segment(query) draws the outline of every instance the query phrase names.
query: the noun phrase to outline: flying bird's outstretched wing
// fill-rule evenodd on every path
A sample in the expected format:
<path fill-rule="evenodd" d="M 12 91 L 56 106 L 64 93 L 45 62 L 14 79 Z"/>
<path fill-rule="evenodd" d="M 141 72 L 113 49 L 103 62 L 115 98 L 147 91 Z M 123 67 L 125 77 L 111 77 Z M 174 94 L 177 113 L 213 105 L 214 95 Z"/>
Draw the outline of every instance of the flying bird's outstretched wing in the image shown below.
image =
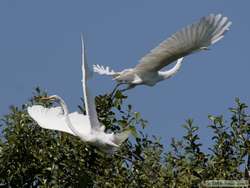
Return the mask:
<path fill-rule="evenodd" d="M 65 120 L 65 116 L 61 107 L 56 107 L 46 108 L 40 105 L 34 105 L 30 107 L 28 107 L 28 112 L 31 117 L 37 122 L 40 127 L 47 129 L 60 131 L 68 133 L 76 136 L 68 126 Z M 85 134 L 89 133 L 91 128 L 87 117 L 82 114 L 79 114 L 78 112 L 74 112 L 69 114 L 69 118 L 71 122 L 77 130 L 79 132 Z"/>
<path fill-rule="evenodd" d="M 136 73 L 143 72 L 149 72 L 158 71 L 169 64 L 178 59 L 199 50 L 206 49 L 208 46 L 217 42 L 224 37 L 224 34 L 229 28 L 232 23 L 228 19 L 227 17 L 224 17 L 220 14 L 217 15 L 211 14 L 208 16 L 204 17 L 198 22 L 188 26 L 177 32 L 167 39 L 161 43 L 155 48 L 153 49 L 139 61 L 139 64 L 135 68 Z"/>
<path fill-rule="evenodd" d="M 87 63 L 86 58 L 85 48 L 83 40 L 83 35 L 81 35 L 82 54 L 82 83 L 84 98 L 85 106 L 86 110 L 86 114 L 89 116 L 91 125 L 94 129 L 98 130 L 101 128 L 98 118 L 96 110 L 95 102 L 94 98 L 90 94 L 87 82 L 88 79 L 90 74 Z"/>

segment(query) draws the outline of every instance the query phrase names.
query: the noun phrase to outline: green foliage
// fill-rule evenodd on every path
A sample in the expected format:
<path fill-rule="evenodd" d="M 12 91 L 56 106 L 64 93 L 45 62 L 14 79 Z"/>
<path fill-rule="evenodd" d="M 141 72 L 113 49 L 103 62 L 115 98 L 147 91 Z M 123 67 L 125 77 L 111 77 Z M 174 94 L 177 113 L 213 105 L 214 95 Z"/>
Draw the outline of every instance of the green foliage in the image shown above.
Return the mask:
<path fill-rule="evenodd" d="M 130 187 L 198 187 L 203 181 L 214 179 L 240 179 L 244 178 L 244 174 L 241 169 L 250 153 L 250 144 L 249 140 L 250 126 L 249 117 L 246 113 L 247 106 L 238 99 L 236 99 L 236 106 L 229 109 L 232 115 L 231 119 L 227 121 L 221 116 L 209 116 L 210 124 L 208 127 L 213 131 L 213 144 L 207 153 L 203 152 L 198 133 L 198 126 L 194 125 L 193 120 L 189 119 L 183 126 L 186 132 L 182 139 L 178 140 L 173 138 L 168 151 L 165 151 L 160 139 L 154 136 L 149 136 L 144 133 L 147 123 L 138 112 L 134 112 L 131 105 L 126 105 L 125 100 L 128 98 L 118 90 L 106 95 L 100 95 L 95 98 L 99 120 L 106 127 L 106 131 L 110 131 L 119 132 L 128 128 L 132 130 L 132 135 L 129 140 L 124 143 L 117 152 L 112 156 L 103 153 L 96 148 L 85 143 L 75 137 L 68 134 L 55 131 L 41 129 L 27 114 L 27 106 L 34 104 L 41 104 L 48 107 L 52 105 L 51 103 L 39 100 L 41 96 L 46 96 L 46 93 L 37 88 L 34 95 L 28 103 L 19 107 L 11 107 L 9 113 L 1 119 L 1 125 L 3 129 L 2 137 L 0 141 L 0 183 L 8 187 Z M 79 105 L 79 111 L 85 112 L 83 105 Z M 245 167 L 249 169 L 250 165 Z"/>

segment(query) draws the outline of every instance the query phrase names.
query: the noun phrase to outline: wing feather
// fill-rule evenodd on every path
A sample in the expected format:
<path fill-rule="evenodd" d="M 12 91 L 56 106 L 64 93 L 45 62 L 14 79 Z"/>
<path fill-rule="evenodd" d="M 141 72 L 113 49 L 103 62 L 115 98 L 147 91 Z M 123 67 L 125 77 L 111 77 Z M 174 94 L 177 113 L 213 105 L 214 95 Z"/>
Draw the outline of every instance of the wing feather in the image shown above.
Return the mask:
<path fill-rule="evenodd" d="M 88 79 L 88 67 L 86 59 L 85 48 L 83 40 L 83 36 L 81 36 L 82 48 L 82 85 L 83 89 L 84 99 L 85 104 L 86 112 L 90 119 L 91 127 L 97 130 L 100 130 L 101 127 L 99 122 L 96 110 L 95 101 L 93 97 L 91 95 L 89 90 L 87 81 Z"/>
<path fill-rule="evenodd" d="M 68 133 L 76 136 L 67 125 L 64 114 L 63 113 L 63 109 L 60 107 L 58 107 L 46 108 L 40 105 L 34 105 L 30 107 L 28 107 L 28 112 L 32 119 L 36 121 L 40 127 L 47 129 L 60 131 Z M 90 132 L 90 124 L 87 116 L 84 116 L 84 115 L 77 112 L 74 112 L 69 114 L 69 118 L 72 124 L 77 131 L 82 134 L 86 134 Z"/>
<path fill-rule="evenodd" d="M 195 23 L 184 28 L 177 32 L 167 39 L 161 43 L 155 48 L 153 49 L 140 60 L 138 65 L 135 67 L 135 71 L 138 72 L 157 71 L 161 69 L 171 63 L 182 57 L 190 54 L 197 51 L 207 48 L 208 46 L 217 42 L 223 38 L 225 33 L 229 28 L 232 23 L 228 19 L 227 17 L 224 17 L 220 14 L 215 15 L 211 13 L 209 16 L 201 18 L 199 22 Z"/>

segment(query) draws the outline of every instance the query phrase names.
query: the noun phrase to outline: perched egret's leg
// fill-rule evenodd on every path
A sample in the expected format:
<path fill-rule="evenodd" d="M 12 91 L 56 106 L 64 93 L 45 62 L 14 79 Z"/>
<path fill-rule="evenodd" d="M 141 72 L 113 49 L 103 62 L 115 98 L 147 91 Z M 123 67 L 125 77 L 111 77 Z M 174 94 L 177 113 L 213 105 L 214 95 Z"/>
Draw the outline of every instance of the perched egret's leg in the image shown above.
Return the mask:
<path fill-rule="evenodd" d="M 133 162 L 133 160 L 126 157 L 120 155 L 116 153 L 113 154 L 113 155 L 123 159 L 126 160 L 131 161 L 129 162 Z M 133 153 L 132 152 L 132 156 L 137 160 L 144 161 L 145 159 L 144 158 Z"/>
<path fill-rule="evenodd" d="M 133 160 L 125 157 L 116 153 L 113 155 L 116 156 L 120 158 L 131 162 L 132 164 Z"/>

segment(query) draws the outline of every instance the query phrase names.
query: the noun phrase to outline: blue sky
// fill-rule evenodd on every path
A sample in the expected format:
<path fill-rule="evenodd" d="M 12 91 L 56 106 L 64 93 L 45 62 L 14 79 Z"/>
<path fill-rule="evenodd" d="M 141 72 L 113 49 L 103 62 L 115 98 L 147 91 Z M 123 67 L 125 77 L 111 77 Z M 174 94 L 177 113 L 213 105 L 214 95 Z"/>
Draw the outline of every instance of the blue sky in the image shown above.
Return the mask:
<path fill-rule="evenodd" d="M 20 105 L 26 102 L 32 95 L 32 91 L 36 85 L 46 89 L 49 94 L 58 94 L 65 99 L 71 110 L 75 110 L 80 102 L 81 91 L 80 48 L 80 32 L 84 32 L 89 64 L 99 64 L 108 65 L 117 70 L 135 66 L 140 58 L 160 42 L 181 28 L 198 20 L 203 16 L 213 13 L 220 13 L 229 17 L 233 24 L 223 40 L 211 47 L 210 51 L 195 54 L 187 57 L 180 71 L 176 76 L 153 87 L 142 86 L 127 92 L 129 97 L 128 102 L 132 104 L 135 110 L 141 112 L 142 116 L 150 122 L 146 133 L 161 136 L 166 147 L 173 136 L 179 138 L 183 133 L 182 125 L 187 118 L 193 117 L 196 124 L 200 126 L 200 135 L 205 146 L 211 144 L 210 137 L 211 133 L 207 127 L 208 123 L 207 114 L 222 114 L 229 115 L 227 108 L 233 105 L 234 98 L 238 96 L 245 102 L 250 105 L 249 71 L 250 65 L 248 58 L 250 39 L 249 35 L 250 31 L 250 1 L 230 1 L 226 0 L 214 1 L 202 1 L 194 0 L 184 1 L 178 0 L 174 1 L 158 0 L 153 1 L 139 0 L 128 0 L 124 1 L 110 0 L 101 1 L 93 0 L 76 0 L 72 1 L 58 0 L 51 1 L 47 0 L 39 1 L 29 0 L 1 0 L 0 5 L 0 60 L 1 64 L 0 73 L 0 116 L 8 113 L 10 105 Z M 114 87 L 114 83 L 108 78 L 96 75 L 91 83 L 94 95 L 110 91 Z"/>

